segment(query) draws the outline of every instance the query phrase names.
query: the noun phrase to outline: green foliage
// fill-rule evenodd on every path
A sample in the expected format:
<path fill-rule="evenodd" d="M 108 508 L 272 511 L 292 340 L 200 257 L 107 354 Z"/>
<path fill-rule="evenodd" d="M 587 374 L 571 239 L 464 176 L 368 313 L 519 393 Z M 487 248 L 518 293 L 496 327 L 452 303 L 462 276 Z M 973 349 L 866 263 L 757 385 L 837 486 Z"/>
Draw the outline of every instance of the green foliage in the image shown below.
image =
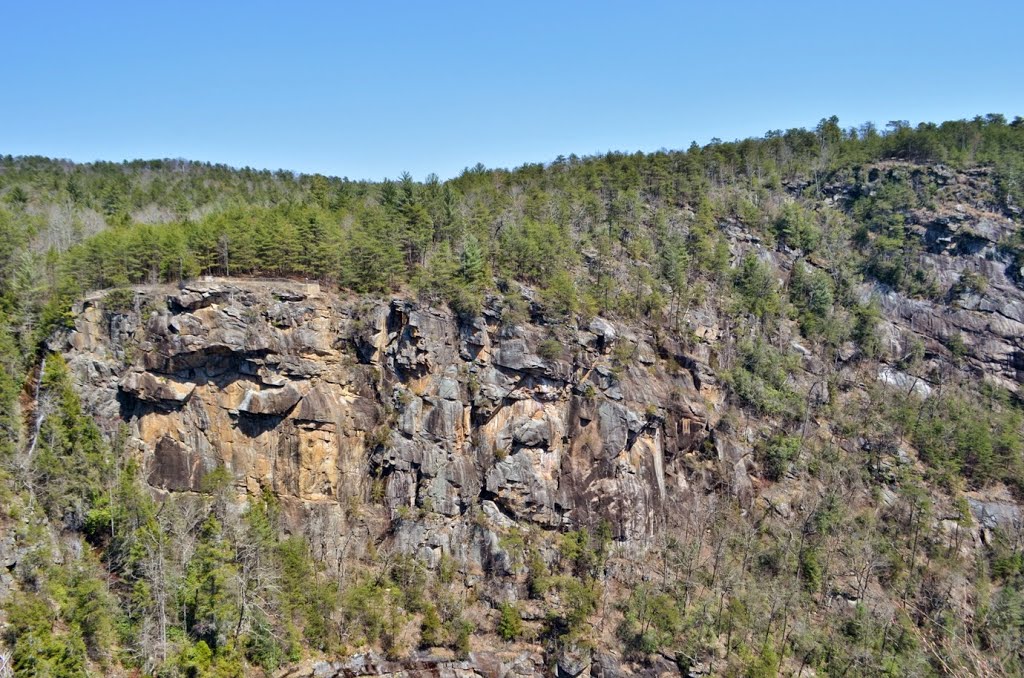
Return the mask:
<path fill-rule="evenodd" d="M 660 652 L 671 646 L 675 638 L 683 629 L 683 619 L 680 609 L 680 600 L 670 592 L 661 592 L 645 582 L 632 589 L 628 598 L 621 606 L 624 617 L 616 633 L 624 642 L 628 652 L 645 656 Z"/>
<path fill-rule="evenodd" d="M 988 286 L 987 279 L 982 275 L 973 271 L 967 270 L 962 273 L 957 281 L 950 289 L 950 295 L 954 298 L 958 298 L 970 294 L 975 294 L 980 295 L 984 294 Z"/>
<path fill-rule="evenodd" d="M 801 398 L 790 386 L 789 375 L 796 367 L 798 358 L 789 354 L 783 354 L 760 339 L 740 343 L 738 364 L 726 374 L 726 381 L 740 402 L 761 414 L 795 419 L 801 416 L 804 405 Z"/>
<path fill-rule="evenodd" d="M 557 593 L 559 604 L 549 612 L 547 620 L 547 635 L 559 641 L 575 639 L 582 635 L 587 619 L 596 611 L 601 589 L 593 579 L 582 580 L 572 576 L 563 575 L 551 578 L 549 583 L 550 591 Z"/>
<path fill-rule="evenodd" d="M 553 316 L 557 318 L 567 318 L 577 311 L 578 304 L 575 283 L 567 270 L 559 270 L 548 278 L 547 284 L 542 291 L 542 297 L 545 308 Z"/>
<path fill-rule="evenodd" d="M 273 627 L 268 619 L 261 617 L 255 621 L 252 631 L 245 642 L 245 657 L 248 662 L 269 672 L 275 671 L 288 660 L 285 645 L 275 636 Z"/>
<path fill-rule="evenodd" d="M 789 470 L 791 465 L 799 456 L 800 448 L 800 439 L 794 436 L 780 435 L 774 435 L 758 448 L 760 459 L 765 477 L 771 480 L 777 481 L 783 478 Z"/>
<path fill-rule="evenodd" d="M 1021 667 L 1024 662 L 1024 617 L 1024 596 L 1019 583 L 1004 586 L 997 595 L 991 607 L 986 612 L 984 622 L 980 629 L 982 644 L 989 648 L 1005 648 L 1015 667 Z"/>
<path fill-rule="evenodd" d="M 432 604 L 428 604 L 424 612 L 421 624 L 421 633 L 420 646 L 424 649 L 440 646 L 443 642 L 443 628 L 441 620 L 436 607 Z"/>
<path fill-rule="evenodd" d="M 578 577 L 594 577 L 598 575 L 603 567 L 608 554 L 608 549 L 611 539 L 610 526 L 603 522 L 593 534 L 585 529 L 573 530 L 562 535 L 559 546 L 559 554 L 565 569 Z"/>
<path fill-rule="evenodd" d="M 824 338 L 835 344 L 845 337 L 836 334 L 836 322 L 834 318 L 835 286 L 831 277 L 823 270 L 808 267 L 804 262 L 798 262 L 793 266 L 789 287 L 789 298 L 798 312 L 801 329 L 806 336 L 814 338 Z"/>
<path fill-rule="evenodd" d="M 275 548 L 280 564 L 282 597 L 281 607 L 292 623 L 301 625 L 303 637 L 309 646 L 322 651 L 328 650 L 337 640 L 337 630 L 331 622 L 331 612 L 339 606 L 341 598 L 337 582 L 321 577 L 317 565 L 312 559 L 307 542 L 298 535 L 277 542 Z"/>
<path fill-rule="evenodd" d="M 481 313 L 483 301 L 483 261 L 479 260 L 468 269 L 465 252 L 461 265 L 457 262 L 447 243 L 443 243 L 430 257 L 426 265 L 414 282 L 423 298 L 428 301 L 446 301 L 458 315 L 465 317 L 475 317 Z"/>
<path fill-rule="evenodd" d="M 541 341 L 538 345 L 537 352 L 539 356 L 547 360 L 552 360 L 560 358 L 563 355 L 564 347 L 561 341 L 553 337 Z"/>
<path fill-rule="evenodd" d="M 784 205 L 782 211 L 775 224 L 776 232 L 780 241 L 792 248 L 810 252 L 816 249 L 821 238 L 821 233 L 816 221 L 815 215 L 797 203 L 792 202 Z"/>
<path fill-rule="evenodd" d="M 134 308 L 134 301 L 135 295 L 134 290 L 127 288 L 117 288 L 108 292 L 102 299 L 102 306 L 108 313 L 122 313 L 130 311 Z"/>
<path fill-rule="evenodd" d="M 781 660 L 774 648 L 770 645 L 765 644 L 760 654 L 747 670 L 746 674 L 747 678 L 773 678 L 779 675 L 779 671 Z"/>
<path fill-rule="evenodd" d="M 596 314 L 643 319 L 662 347 L 698 341 L 684 333 L 694 310 L 719 312 L 723 289 L 733 290 L 727 329 L 736 346 L 710 346 L 731 397 L 758 415 L 802 421 L 805 404 L 790 377 L 800 358 L 787 352 L 786 319 L 795 319 L 806 337 L 833 349 L 852 338 L 866 360 L 882 355 L 879 306 L 860 302 L 860 282 L 879 283 L 913 296 L 939 299 L 914 222 L 940 190 L 916 161 L 990 167 L 993 191 L 986 199 L 1012 212 L 1024 202 L 1024 123 L 989 116 L 934 125 L 844 128 L 832 117 L 810 130 L 781 130 L 753 139 L 670 152 L 573 157 L 507 171 L 473 167 L 451 181 L 401 179 L 383 184 L 165 160 L 81 165 L 38 158 L 0 157 L 0 512 L 21 546 L 15 591 L 5 602 L 5 641 L 18 675 L 144 674 L 226 676 L 275 671 L 309 653 L 336 657 L 369 644 L 395 657 L 411 649 L 406 627 L 419 621 L 421 645 L 468 653 L 473 631 L 450 556 L 437 573 L 412 558 L 379 551 L 343 572 L 324 569 L 330 541 L 285 534 L 274 495 L 253 496 L 245 513 L 233 510 L 234 478 L 224 467 L 209 472 L 198 495 L 152 499 L 120 431 L 108 442 L 83 410 L 63 360 L 47 354 L 38 409 L 21 412 L 20 397 L 53 331 L 71 326 L 70 304 L 86 291 L 110 287 L 101 304 L 111 314 L 134 310 L 133 284 L 175 282 L 204 274 L 309 278 L 334 288 L 379 295 L 413 288 L 426 303 L 446 303 L 462 317 L 480 316 L 487 296 L 501 292 L 503 333 L 540 310 L 550 323 Z M 788 671 L 829 675 L 974 675 L 992 658 L 1009 674 L 1021 673 L 1024 632 L 1019 539 L 995 529 L 978 564 L 960 559 L 959 529 L 969 530 L 969 506 L 944 504 L 935 484 L 957 491 L 1002 482 L 1024 493 L 1020 408 L 1007 394 L 939 373 L 931 397 L 873 394 L 863 410 L 846 414 L 849 397 L 828 413 L 845 424 L 827 451 L 810 424 L 805 450 L 796 435 L 775 434 L 754 450 L 767 479 L 783 478 L 801 453 L 823 487 L 859 493 L 885 482 L 895 499 L 862 507 L 829 490 L 812 509 L 793 501 L 790 519 L 761 509 L 741 514 L 723 502 L 668 517 L 686 524 L 636 586 L 608 602 L 623 614 L 616 634 L 633 657 L 661 653 L 688 667 L 722 650 L 730 675 L 769 675 Z M 520 546 L 529 595 L 548 617 L 541 640 L 553 651 L 597 636 L 587 625 L 601 599 L 612 528 L 603 525 Z M 864 576 L 873 596 L 900 597 L 900 605 L 836 609 L 832 591 L 857 586 Z M 800 253 L 783 294 L 764 250 L 777 244 Z M 989 293 L 985 278 L 967 270 L 951 288 L 947 302 Z M 525 636 L 519 606 L 502 605 L 496 631 L 508 641 Z M 759 238 L 730 274 L 730 238 L 738 222 Z M 892 358 L 914 373 L 927 365 L 924 344 Z M 999 245 L 1014 272 L 1024 260 L 1018 233 Z M 918 466 L 896 460 L 899 444 L 920 455 L 932 484 L 917 480 Z M 622 341 L 611 357 L 617 372 L 641 370 Z M 955 360 L 966 356 L 967 341 L 951 334 L 946 345 Z M 563 345 L 552 339 L 538 349 L 550 359 L 563 355 Z M 384 479 L 372 478 L 369 495 L 383 502 Z M 931 527 L 941 516 L 954 516 L 954 533 Z M 846 448 L 868 439 L 872 460 Z M 39 437 L 23 418 L 42 414 Z M 369 439 L 379 442 L 391 435 L 384 424 Z M 949 601 L 968 600 L 968 615 Z"/>
<path fill-rule="evenodd" d="M 549 568 L 540 553 L 536 548 L 528 548 L 526 557 L 528 590 L 532 598 L 542 598 L 546 593 L 549 587 Z"/>
<path fill-rule="evenodd" d="M 881 352 L 881 342 L 878 336 L 876 329 L 881 317 L 881 312 L 876 299 L 865 305 L 858 305 L 854 310 L 855 321 L 852 333 L 852 337 L 866 357 L 873 358 L 878 356 Z"/>
<path fill-rule="evenodd" d="M 808 545 L 799 554 L 799 571 L 801 580 L 806 590 L 810 592 L 815 592 L 821 589 L 823 573 L 819 553 L 816 547 Z"/>
<path fill-rule="evenodd" d="M 964 476 L 976 487 L 997 480 L 1002 480 L 1018 488 L 1024 487 L 1024 445 L 1021 438 L 1022 414 L 1005 392 L 990 389 L 980 397 L 959 393 L 952 393 L 930 398 L 921 403 L 910 401 L 907 405 L 906 419 L 912 439 L 925 461 L 941 471 Z"/>
<path fill-rule="evenodd" d="M 500 237 L 499 246 L 501 267 L 510 276 L 544 288 L 549 286 L 556 277 L 564 276 L 566 271 L 575 260 L 575 254 L 571 237 L 567 230 L 552 222 L 539 222 L 525 219 L 523 222 L 504 231 Z M 559 285 L 565 285 L 564 278 Z"/>
<path fill-rule="evenodd" d="M 41 401 L 45 409 L 36 442 L 37 448 L 32 460 L 32 475 L 41 504 L 52 519 L 74 528 L 82 527 L 91 508 L 102 499 L 111 476 L 111 461 L 108 449 L 97 426 L 89 416 L 83 412 L 79 398 L 73 387 L 66 363 L 60 355 L 55 354 L 47 357 L 41 385 Z"/>
<path fill-rule="evenodd" d="M 427 605 L 426 596 L 427 573 L 423 563 L 411 556 L 402 555 L 396 558 L 389 573 L 390 578 L 399 588 L 401 595 L 401 603 L 403 608 L 411 612 L 421 612 Z"/>
<path fill-rule="evenodd" d="M 6 642 L 11 649 L 10 662 L 15 676 L 52 676 L 56 678 L 77 678 L 87 675 L 85 669 L 86 649 L 80 635 L 74 632 L 60 633 L 54 631 L 54 612 L 41 597 L 20 593 L 13 595 L 5 606 L 7 617 Z"/>
<path fill-rule="evenodd" d="M 522 619 L 518 609 L 514 604 L 506 602 L 500 606 L 500 614 L 496 630 L 497 630 L 499 637 L 508 642 L 516 640 L 520 638 L 523 632 L 523 628 Z"/>
<path fill-rule="evenodd" d="M 6 317 L 0 311 L 0 470 L 10 464 L 20 438 L 21 426 L 18 396 L 21 386 L 21 362 L 17 347 L 6 325 Z"/>
<path fill-rule="evenodd" d="M 487 273 L 487 269 L 483 251 L 479 242 L 474 236 L 468 235 L 464 243 L 460 261 L 459 274 L 467 284 L 474 285 L 483 283 Z"/>
<path fill-rule="evenodd" d="M 391 612 L 384 586 L 373 580 L 367 579 L 351 584 L 342 594 L 340 604 L 345 624 L 349 632 L 368 642 L 379 640 L 387 628 L 390 621 Z"/>
<path fill-rule="evenodd" d="M 195 554 L 188 564 L 184 581 L 178 593 L 179 602 L 184 612 L 186 630 L 196 638 L 205 641 L 208 647 L 216 652 L 221 646 L 225 645 L 239 615 L 239 591 L 232 584 L 239 573 L 231 548 L 223 533 L 221 523 L 211 514 L 201 528 Z"/>
<path fill-rule="evenodd" d="M 922 242 L 905 227 L 906 217 L 910 210 L 919 205 L 920 200 L 907 176 L 896 175 L 888 177 L 878 185 L 865 190 L 863 195 L 856 200 L 852 208 L 852 214 L 860 225 L 853 239 L 865 252 L 864 269 L 865 273 L 885 284 L 913 296 L 935 297 L 939 291 L 929 273 L 919 265 Z"/>
<path fill-rule="evenodd" d="M 16 676 L 86 676 L 87 660 L 101 667 L 107 667 L 111 658 L 108 653 L 114 639 L 115 602 L 100 577 L 100 565 L 86 551 L 85 558 L 59 566 L 44 563 L 33 575 L 34 582 L 22 581 L 23 590 L 11 596 L 4 604 L 8 624 L 4 640 L 11 649 L 12 667 Z"/>
<path fill-rule="evenodd" d="M 782 301 L 778 291 L 778 285 L 772 268 L 758 259 L 755 254 L 748 254 L 742 261 L 736 271 L 733 282 L 739 296 L 740 305 L 742 310 L 755 316 L 763 322 L 778 315 L 782 306 Z"/>
<path fill-rule="evenodd" d="M 208 674 L 213 660 L 213 653 L 205 641 L 201 640 L 193 644 L 186 644 L 179 653 L 176 663 L 183 674 L 189 678 L 197 678 Z"/>
<path fill-rule="evenodd" d="M 501 309 L 501 321 L 503 325 L 510 326 L 515 326 L 523 324 L 529 321 L 529 307 L 526 301 L 518 294 L 511 294 L 504 297 Z"/>
<path fill-rule="evenodd" d="M 461 659 L 465 659 L 469 657 L 471 647 L 470 644 L 470 639 L 475 629 L 472 623 L 460 619 L 455 623 L 453 649 L 457 657 Z"/>
<path fill-rule="evenodd" d="M 492 272 L 536 286 L 547 310 L 555 316 L 614 311 L 626 316 L 659 314 L 663 307 L 662 284 L 677 303 L 697 278 L 721 280 L 729 264 L 729 248 L 718 223 L 732 213 L 754 230 L 763 226 L 766 193 L 781 191 L 780 178 L 823 175 L 852 176 L 857 190 L 850 212 L 862 228 L 858 236 L 864 273 L 912 294 L 932 297 L 938 292 L 926 271 L 918 265 L 919 242 L 903 226 L 908 210 L 927 203 L 933 190 L 920 172 L 890 171 L 880 181 L 864 177 L 860 168 L 877 160 L 943 158 L 952 164 L 993 163 L 998 195 L 1009 206 L 1020 191 L 1021 126 L 996 115 L 913 128 L 901 121 L 882 133 L 872 126 L 843 130 L 832 116 L 812 130 L 771 131 L 763 138 L 650 154 L 611 154 L 507 171 L 475 167 L 443 185 L 435 176 L 418 185 L 408 175 L 376 185 L 314 175 L 256 171 L 176 160 L 71 165 L 42 158 L 2 158 L 0 186 L 9 207 L 0 209 L 0 292 L 10 289 L 33 237 L 59 227 L 32 216 L 29 208 L 49 204 L 72 205 L 74 226 L 54 250 L 41 305 L 48 308 L 40 337 L 59 324 L 76 290 L 188 278 L 202 273 L 310 277 L 360 292 L 387 293 L 411 282 L 427 296 L 438 295 L 464 316 L 478 313 Z M 810 253 L 824 244 L 833 210 L 787 199 L 771 225 L 782 244 Z M 775 294 L 758 295 L 761 279 L 743 263 L 738 283 L 747 311 L 763 319 L 777 312 Z M 80 224 L 86 210 L 105 215 L 107 228 L 93 235 Z M 133 223 L 131 215 L 158 212 L 155 223 Z M 733 185 L 735 191 L 710 190 L 709 177 L 718 185 Z M 693 208 L 681 222 L 675 205 Z M 580 268 L 580 252 L 587 252 L 586 266 Z M 623 268 L 622 258 L 637 265 Z"/>

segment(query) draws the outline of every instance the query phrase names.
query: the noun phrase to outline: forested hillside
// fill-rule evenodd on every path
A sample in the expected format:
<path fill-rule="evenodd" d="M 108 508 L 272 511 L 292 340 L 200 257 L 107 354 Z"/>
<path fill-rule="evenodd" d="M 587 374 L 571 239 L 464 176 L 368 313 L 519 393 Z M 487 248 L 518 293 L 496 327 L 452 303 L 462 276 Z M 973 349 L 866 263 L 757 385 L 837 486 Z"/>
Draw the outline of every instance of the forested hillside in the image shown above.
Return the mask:
<path fill-rule="evenodd" d="M 476 166 L 449 180 L 401 178 L 378 183 L 169 160 L 81 164 L 44 158 L 0 156 L 0 537 L 3 657 L 13 675 L 269 675 L 368 652 L 391 668 L 512 674 L 512 665 L 563 675 L 1020 675 L 1024 670 L 1024 515 L 1024 119 L 992 115 L 937 124 L 843 127 L 832 117 L 817 126 L 675 151 L 562 158 L 508 170 Z M 348 664 L 318 675 L 362 675 Z"/>

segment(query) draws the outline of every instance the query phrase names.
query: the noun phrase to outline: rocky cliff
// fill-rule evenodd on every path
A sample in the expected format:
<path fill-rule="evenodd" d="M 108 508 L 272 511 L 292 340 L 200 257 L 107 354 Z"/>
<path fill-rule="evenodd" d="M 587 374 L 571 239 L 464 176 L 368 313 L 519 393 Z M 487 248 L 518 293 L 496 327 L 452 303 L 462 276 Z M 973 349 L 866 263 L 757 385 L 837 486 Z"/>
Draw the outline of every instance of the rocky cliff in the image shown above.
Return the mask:
<path fill-rule="evenodd" d="M 619 327 L 597 317 L 585 327 L 557 328 L 537 322 L 503 325 L 496 305 L 471 321 L 403 299 L 345 299 L 302 284 L 236 280 L 188 284 L 180 290 L 139 289 L 134 310 L 110 312 L 98 297 L 83 303 L 67 342 L 69 362 L 81 380 L 85 398 L 110 426 L 125 422 L 132 442 L 144 461 L 149 484 L 163 492 L 199 491 L 204 474 L 222 465 L 231 472 L 241 493 L 269 489 L 299 506 L 369 500 L 375 490 L 392 518 L 405 509 L 419 508 L 447 529 L 430 531 L 434 540 L 450 532 L 476 508 L 552 530 L 594 524 L 605 519 L 617 526 L 616 538 L 629 541 L 653 534 L 664 517 L 665 499 L 686 490 L 678 461 L 699 448 L 713 427 L 722 398 L 709 371 L 673 340 Z M 451 548 L 462 540 L 456 539 L 431 548 Z M 615 359 L 624 345 L 631 359 Z"/>
<path fill-rule="evenodd" d="M 200 492 L 205 474 L 222 467 L 231 474 L 239 499 L 270 489 L 282 502 L 290 529 L 316 538 L 321 557 L 334 568 L 365 555 L 369 543 L 384 543 L 435 568 L 444 556 L 456 562 L 463 580 L 485 598 L 500 602 L 521 573 L 502 537 L 511 530 L 561 532 L 607 524 L 620 544 L 642 544 L 656 535 L 690 491 L 695 458 L 718 458 L 711 436 L 723 398 L 706 362 L 674 339 L 594 318 L 586 326 L 553 326 L 538 316 L 515 324 L 503 322 L 497 297 L 479 318 L 467 319 L 402 298 L 351 298 L 321 291 L 317 285 L 255 280 L 215 280 L 174 287 L 137 288 L 131 303 L 115 310 L 97 293 L 76 308 L 75 329 L 61 341 L 86 405 L 111 432 L 126 425 L 129 449 L 143 460 L 146 482 L 159 494 Z M 745 458 L 739 448 L 728 448 L 736 492 L 750 492 Z"/>
<path fill-rule="evenodd" d="M 862 286 L 862 297 L 879 299 L 883 313 L 883 334 L 889 359 L 896 359 L 905 352 L 908 340 L 921 339 L 933 366 L 951 362 L 950 343 L 964 355 L 964 364 L 953 366 L 977 378 L 984 378 L 1016 393 L 1024 376 L 1024 291 L 1020 288 L 1024 275 L 1019 258 L 1008 248 L 1019 228 L 1020 208 L 1007 208 L 994 199 L 992 171 L 984 167 L 960 173 L 939 165 L 923 166 L 892 162 L 864 168 L 852 176 L 845 176 L 825 189 L 830 201 L 839 206 L 850 207 L 858 198 L 873 197 L 886 185 L 909 185 L 918 197 L 915 206 L 899 206 L 906 232 L 916 249 L 914 260 L 931 285 L 931 293 L 912 297 L 880 282 Z"/>
<path fill-rule="evenodd" d="M 124 426 L 128 449 L 143 461 L 145 480 L 156 495 L 204 492 L 204 476 L 223 468 L 231 477 L 239 513 L 247 498 L 268 490 L 282 502 L 287 530 L 306 535 L 319 560 L 335 571 L 383 550 L 414 556 L 432 570 L 453 562 L 461 583 L 490 625 L 500 602 L 522 598 L 528 574 L 515 535 L 537 535 L 541 559 L 557 559 L 553 536 L 573 530 L 607 530 L 621 561 L 611 560 L 603 574 L 608 589 L 647 579 L 642 561 L 676 529 L 696 529 L 692 514 L 720 495 L 744 515 L 790 519 L 826 493 L 828 479 L 772 484 L 763 479 L 764 421 L 726 400 L 722 374 L 734 364 L 737 342 L 726 310 L 715 299 L 693 305 L 672 332 L 659 323 L 624 324 L 597 317 L 565 323 L 550 321 L 527 288 L 488 298 L 480 315 L 470 318 L 405 297 L 351 296 L 292 281 L 209 279 L 175 286 L 137 286 L 128 301 L 97 292 L 75 307 L 74 329 L 51 342 L 72 368 L 87 408 L 111 434 Z M 844 207 L 893 180 L 920 186 L 933 200 L 903 215 L 919 246 L 915 260 L 938 292 L 915 296 L 870 279 L 855 290 L 862 299 L 880 301 L 880 359 L 861 361 L 862 348 L 850 341 L 831 353 L 801 337 L 796 321 L 784 318 L 773 340 L 779 352 L 796 357 L 785 376 L 787 388 L 808 404 L 797 435 L 866 458 L 874 454 L 868 437 L 845 436 L 836 423 L 812 415 L 827 403 L 852 403 L 875 382 L 926 397 L 952 374 L 1018 391 L 1024 375 L 1024 301 L 1019 263 L 1005 245 L 1018 226 L 1013 216 L 986 198 L 984 170 L 965 173 L 890 163 L 821 188 L 830 203 Z M 620 654 L 568 647 L 548 656 L 537 644 L 488 653 L 488 642 L 462 662 L 428 655 L 396 665 L 372 654 L 342 662 L 292 668 L 287 675 L 527 675 L 552 671 L 565 675 L 615 675 L 624 669 Z M 967 558 L 991 538 L 990 529 L 1020 524 L 1020 511 L 1004 488 L 968 494 L 976 522 L 962 541 L 959 524 L 941 513 L 932 517 L 934 534 L 955 534 Z M 800 253 L 764 243 L 736 221 L 725 220 L 733 263 L 750 252 L 772 265 L 785 285 Z M 890 452 L 892 465 L 917 463 L 916 451 L 902 439 Z M 855 602 L 866 596 L 867 583 L 828 593 Z M 677 669 L 663 656 L 641 670 L 654 674 Z M 808 262 L 826 271 L 831 264 L 825 251 Z M 526 604 L 523 619 L 540 622 L 544 614 Z M 887 489 L 880 506 L 899 506 L 895 493 Z M 593 628 L 594 639 L 613 637 L 613 628 Z M 916 342 L 923 348 L 913 368 L 907 358 Z"/>

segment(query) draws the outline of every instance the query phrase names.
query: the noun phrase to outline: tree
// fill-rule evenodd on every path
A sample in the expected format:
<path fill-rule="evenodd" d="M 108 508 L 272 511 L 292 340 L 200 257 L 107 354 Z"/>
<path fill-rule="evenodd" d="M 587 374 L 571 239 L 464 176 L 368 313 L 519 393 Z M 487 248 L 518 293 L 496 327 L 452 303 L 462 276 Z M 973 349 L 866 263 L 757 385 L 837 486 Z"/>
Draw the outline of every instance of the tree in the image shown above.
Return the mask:
<path fill-rule="evenodd" d="M 468 284 L 475 285 L 479 283 L 483 280 L 485 272 L 485 262 L 479 241 L 473 236 L 469 235 L 464 242 L 460 265 L 460 275 Z"/>
<path fill-rule="evenodd" d="M 429 213 L 423 203 L 419 199 L 414 182 L 407 171 L 402 174 L 396 209 L 402 221 L 402 226 L 400 230 L 400 242 L 405 253 L 406 265 L 411 271 L 415 265 L 421 264 L 427 248 L 433 237 L 433 225 Z"/>
<path fill-rule="evenodd" d="M 773 272 L 769 266 L 763 263 L 753 254 L 748 254 L 742 261 L 734 276 L 734 284 L 739 294 L 743 308 L 763 322 L 778 315 L 781 310 L 781 300 L 778 293 L 778 286 Z"/>
<path fill-rule="evenodd" d="M 821 237 L 820 230 L 815 222 L 815 216 L 795 202 L 790 202 L 785 204 L 776 223 L 776 230 L 781 241 L 790 247 L 810 252 L 816 249 Z"/>
<path fill-rule="evenodd" d="M 371 211 L 365 213 L 349 231 L 344 258 L 343 268 L 339 275 L 340 281 L 358 292 L 379 292 L 389 290 L 395 285 L 403 268 L 402 255 L 388 231 L 388 226 L 380 214 Z"/>
<path fill-rule="evenodd" d="M 577 310 L 577 296 L 575 284 L 569 273 L 565 271 L 558 271 L 551 278 L 548 285 L 542 292 L 547 310 L 557 317 L 568 317 Z"/>
<path fill-rule="evenodd" d="M 220 521 L 211 514 L 202 526 L 196 552 L 188 564 L 185 579 L 179 592 L 180 603 L 184 612 L 186 628 L 193 637 L 204 642 L 214 652 L 227 644 L 239 617 L 238 592 L 232 581 L 239 575 L 234 556 L 223 534 Z"/>
<path fill-rule="evenodd" d="M 519 638 L 522 633 L 522 620 L 519 612 L 515 605 L 511 603 L 506 602 L 501 604 L 499 620 L 497 626 L 497 631 L 500 637 L 506 641 L 513 641 Z"/>
<path fill-rule="evenodd" d="M 69 527 L 80 528 L 85 525 L 87 514 L 94 504 L 102 499 L 109 480 L 110 460 L 107 448 L 96 424 L 83 410 L 78 396 L 73 387 L 67 365 L 62 356 L 55 354 L 47 357 L 42 379 L 38 417 L 41 422 L 36 439 L 36 450 L 29 458 L 32 480 L 41 502 L 51 519 L 62 522 Z"/>

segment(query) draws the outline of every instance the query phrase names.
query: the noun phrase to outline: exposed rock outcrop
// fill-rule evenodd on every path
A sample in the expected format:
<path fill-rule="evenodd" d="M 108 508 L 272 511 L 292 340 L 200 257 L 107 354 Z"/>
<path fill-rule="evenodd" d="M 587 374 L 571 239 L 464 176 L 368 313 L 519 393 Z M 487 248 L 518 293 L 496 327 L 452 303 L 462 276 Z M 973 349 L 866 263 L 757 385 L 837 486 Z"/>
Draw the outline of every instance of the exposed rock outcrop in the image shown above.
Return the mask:
<path fill-rule="evenodd" d="M 63 346 L 86 395 L 111 426 L 125 421 L 154 489 L 198 491 L 203 475 L 221 465 L 230 471 L 240 491 L 257 492 L 266 487 L 300 507 L 327 501 L 369 500 L 374 482 L 384 488 L 381 499 L 390 515 L 415 508 L 450 524 L 425 543 L 416 528 L 398 529 L 395 538 L 409 551 L 454 548 L 455 524 L 486 502 L 504 515 L 548 529 L 565 529 L 610 520 L 620 540 L 640 539 L 655 532 L 668 495 L 687 486 L 677 471 L 680 458 L 698 447 L 714 425 L 720 394 L 694 375 L 711 370 L 653 336 L 641 336 L 596 317 L 584 327 L 557 328 L 564 350 L 558 357 L 541 357 L 539 346 L 556 328 L 534 324 L 503 326 L 493 304 L 478 318 L 464 321 L 446 310 L 424 307 L 405 299 L 350 300 L 307 290 L 304 285 L 253 281 L 221 281 L 148 291 L 140 305 L 148 316 L 119 312 L 105 322 L 97 301 L 86 302 Z M 655 345 L 692 367 L 670 374 L 656 355 Z M 610 354 L 613 344 L 629 342 L 636 358 L 618 365 Z M 115 412 L 100 406 L 104 401 L 120 403 Z"/>
<path fill-rule="evenodd" d="M 1019 216 L 993 200 L 991 169 L 981 167 L 957 173 L 940 165 L 920 166 L 894 162 L 881 164 L 854 177 L 843 177 L 823 189 L 832 201 L 850 206 L 860 196 L 871 195 L 887 182 L 903 182 L 930 196 L 925 206 L 905 209 L 903 214 L 909 238 L 920 240 L 918 263 L 935 289 L 935 296 L 914 298 L 877 282 L 864 284 L 860 290 L 863 300 L 877 299 L 882 312 L 881 332 L 886 350 L 896 357 L 907 351 L 909 341 L 921 341 L 932 367 L 953 365 L 1016 393 L 1024 379 L 1024 277 L 1018 260 L 1005 248 L 1019 228 Z M 966 282 L 980 281 L 980 289 Z"/>

